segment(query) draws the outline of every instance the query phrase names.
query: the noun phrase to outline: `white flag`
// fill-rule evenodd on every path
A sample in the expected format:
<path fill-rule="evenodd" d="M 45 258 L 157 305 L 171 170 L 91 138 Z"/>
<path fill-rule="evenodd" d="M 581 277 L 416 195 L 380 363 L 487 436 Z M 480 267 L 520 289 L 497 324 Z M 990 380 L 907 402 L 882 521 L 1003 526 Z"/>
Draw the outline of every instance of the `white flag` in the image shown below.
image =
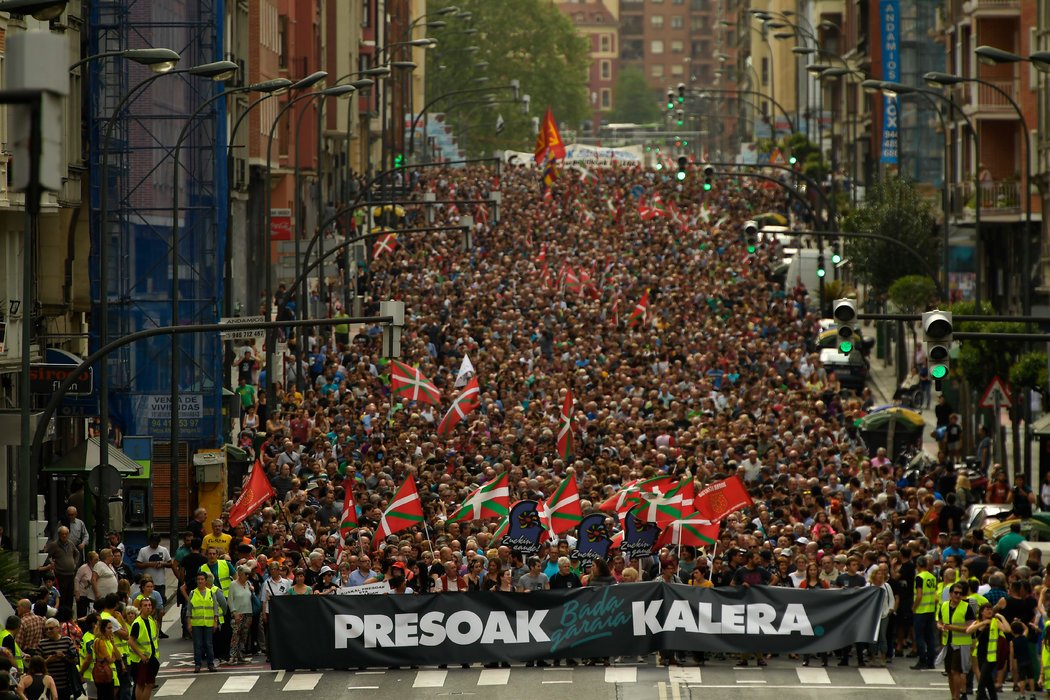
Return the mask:
<path fill-rule="evenodd" d="M 459 388 L 466 385 L 475 374 L 475 370 L 468 356 L 465 353 L 455 383 L 455 388 Z"/>
<path fill-rule="evenodd" d="M 495 133 L 500 134 L 504 129 L 505 125 L 504 118 L 500 112 L 497 116 L 495 127 Z"/>

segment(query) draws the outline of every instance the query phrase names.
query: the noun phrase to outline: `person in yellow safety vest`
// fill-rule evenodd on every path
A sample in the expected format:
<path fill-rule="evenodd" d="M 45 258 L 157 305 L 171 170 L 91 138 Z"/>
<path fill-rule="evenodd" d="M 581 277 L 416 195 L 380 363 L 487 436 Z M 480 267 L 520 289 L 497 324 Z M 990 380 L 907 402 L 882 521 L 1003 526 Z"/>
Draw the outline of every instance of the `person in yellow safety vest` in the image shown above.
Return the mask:
<path fill-rule="evenodd" d="M 1044 691 L 1050 688 L 1050 619 L 1044 624 L 1042 644 L 1040 645 L 1041 653 L 1041 674 Z"/>
<path fill-rule="evenodd" d="M 102 610 L 100 614 L 100 621 L 109 619 L 112 632 L 113 642 L 116 646 L 116 653 L 123 659 L 124 663 L 115 665 L 118 676 L 118 686 L 130 686 L 130 677 L 127 671 L 127 662 L 129 651 L 128 640 L 130 636 L 127 624 L 123 616 L 123 607 L 119 595 L 115 593 L 105 595 L 102 602 Z"/>
<path fill-rule="evenodd" d="M 219 558 L 219 549 L 212 547 L 207 550 L 208 561 L 200 567 L 200 571 L 207 573 L 209 577 L 209 585 L 214 587 L 222 593 L 219 601 L 220 609 L 220 629 L 214 634 L 213 645 L 215 657 L 220 660 L 225 661 L 229 659 L 232 630 L 226 619 L 226 612 L 228 608 L 227 600 L 229 596 L 231 583 L 236 574 L 236 569 L 228 560 Z"/>
<path fill-rule="evenodd" d="M 111 670 L 112 682 L 104 682 L 99 678 L 93 679 L 99 700 L 112 700 L 116 698 L 118 690 L 122 685 L 118 671 L 120 653 L 117 647 L 117 641 L 113 633 L 114 618 L 100 619 L 97 626 L 98 633 L 91 646 L 91 672 L 93 677 L 98 662 L 108 664 Z"/>
<path fill-rule="evenodd" d="M 947 602 L 949 598 L 947 591 L 953 585 L 958 582 L 958 575 L 955 569 L 948 567 L 941 572 L 942 578 L 941 582 L 937 585 L 937 597 L 938 605 L 943 602 Z"/>
<path fill-rule="evenodd" d="M 97 613 L 91 612 L 84 619 L 82 628 L 84 632 L 82 636 L 80 648 L 78 651 L 79 659 L 79 668 L 85 687 L 88 691 L 88 697 L 97 697 L 88 685 L 93 683 L 91 675 L 91 666 L 93 642 L 97 636 L 97 631 L 98 617 Z"/>
<path fill-rule="evenodd" d="M 208 561 L 200 566 L 200 571 L 207 571 L 211 573 L 217 584 L 221 589 L 224 596 L 228 597 L 231 583 L 236 574 L 235 568 L 231 562 L 225 559 L 219 558 L 219 551 L 214 547 L 208 547 L 206 554 Z"/>
<path fill-rule="evenodd" d="M 0 652 L 7 656 L 19 673 L 23 673 L 25 669 L 23 653 L 16 641 L 16 635 L 21 625 L 21 619 L 16 615 L 12 615 L 7 618 L 4 631 L 0 631 Z"/>
<path fill-rule="evenodd" d="M 140 603 L 140 615 L 131 625 L 129 642 L 130 648 L 129 658 L 132 665 L 132 675 L 134 682 L 134 691 L 136 700 L 149 700 L 159 669 L 159 630 L 157 622 L 153 617 L 153 599 L 145 598 Z"/>
<path fill-rule="evenodd" d="M 934 657 L 936 652 L 935 631 L 935 616 L 937 605 L 937 580 L 929 571 L 930 561 L 928 556 L 919 556 L 915 562 L 917 572 L 914 582 L 913 609 L 914 619 L 914 633 L 918 658 L 916 664 L 910 667 L 915 670 L 934 668 Z"/>
<path fill-rule="evenodd" d="M 1003 632 L 1009 628 L 1008 622 L 999 614 L 995 612 L 992 605 L 986 602 L 980 605 L 976 619 L 967 629 L 968 633 L 975 635 L 974 651 L 978 667 L 979 678 L 975 697 L 990 700 L 997 700 L 997 693 L 995 684 L 997 665 L 1000 653 L 1009 654 L 1008 638 L 1003 637 Z M 1000 640 L 1006 643 L 1000 649 Z"/>
<path fill-rule="evenodd" d="M 216 672 L 213 644 L 213 635 L 220 625 L 220 610 L 217 598 L 208 583 L 208 574 L 202 571 L 197 573 L 197 584 L 188 597 L 189 614 L 194 652 L 194 673 L 199 673 L 202 665 L 206 663 L 209 671 Z"/>
<path fill-rule="evenodd" d="M 967 631 L 972 621 L 977 617 L 968 602 L 963 599 L 964 590 L 960 584 L 955 584 L 949 590 L 949 600 L 941 604 L 939 608 L 937 626 L 941 633 L 941 642 L 944 647 L 945 671 L 947 672 L 952 700 L 959 700 L 965 689 L 965 681 L 971 660 L 970 656 L 972 637 Z"/>

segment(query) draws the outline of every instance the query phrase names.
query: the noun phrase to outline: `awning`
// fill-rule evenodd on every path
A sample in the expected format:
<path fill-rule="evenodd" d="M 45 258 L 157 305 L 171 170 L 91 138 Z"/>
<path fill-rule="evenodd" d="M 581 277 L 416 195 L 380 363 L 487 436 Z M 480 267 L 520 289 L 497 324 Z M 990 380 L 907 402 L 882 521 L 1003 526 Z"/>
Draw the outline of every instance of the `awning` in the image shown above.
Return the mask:
<path fill-rule="evenodd" d="M 100 440 L 95 436 L 78 445 L 74 449 L 43 468 L 44 473 L 54 473 L 81 474 L 89 472 L 100 463 Z M 109 462 L 123 476 L 139 476 L 140 466 L 117 447 L 110 445 L 109 450 Z"/>

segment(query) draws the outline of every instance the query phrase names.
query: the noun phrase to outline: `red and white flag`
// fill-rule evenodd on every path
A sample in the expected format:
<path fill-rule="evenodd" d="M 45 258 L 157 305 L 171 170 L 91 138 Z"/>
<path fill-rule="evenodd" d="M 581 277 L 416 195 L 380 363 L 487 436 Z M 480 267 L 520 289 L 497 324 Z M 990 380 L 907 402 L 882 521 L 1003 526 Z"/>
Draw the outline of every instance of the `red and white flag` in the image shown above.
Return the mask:
<path fill-rule="evenodd" d="M 437 435 L 442 436 L 448 435 L 462 419 L 480 406 L 480 389 L 476 377 L 472 377 L 464 390 L 455 400 L 441 421 L 437 429 Z"/>
<path fill-rule="evenodd" d="M 650 301 L 649 296 L 649 291 L 647 288 L 641 299 L 632 311 L 628 321 L 628 327 L 632 328 L 640 324 L 644 324 L 647 320 Z"/>
<path fill-rule="evenodd" d="M 574 452 L 573 413 L 574 398 L 570 388 L 566 393 L 560 416 L 560 425 L 557 440 L 557 447 L 558 455 L 564 460 L 570 460 Z"/>
<path fill-rule="evenodd" d="M 378 259 L 383 253 L 392 253 L 396 247 L 397 243 L 397 233 L 387 233 L 379 236 L 373 246 L 373 259 Z"/>
<path fill-rule="evenodd" d="M 433 383 L 416 368 L 395 360 L 391 360 L 390 369 L 391 389 L 393 393 L 403 395 L 406 399 L 426 404 L 438 405 L 440 401 L 440 392 Z"/>
<path fill-rule="evenodd" d="M 422 502 L 419 496 L 414 477 L 409 476 L 401 486 L 384 512 L 376 529 L 373 542 L 377 544 L 383 542 L 387 536 L 398 533 L 413 526 L 422 525 L 424 521 Z"/>
<path fill-rule="evenodd" d="M 550 533 L 557 535 L 578 526 L 582 519 L 582 512 L 577 482 L 573 470 L 568 470 L 557 490 L 546 501 L 542 508 Z"/>
<path fill-rule="evenodd" d="M 343 510 L 340 519 L 339 531 L 342 544 L 346 545 L 354 531 L 359 525 L 352 489 L 348 487 L 346 490 Z"/>
<path fill-rule="evenodd" d="M 509 513 L 510 506 L 509 497 L 509 472 L 504 472 L 490 483 L 481 486 L 469 495 L 459 509 L 449 516 L 447 522 L 462 522 L 480 520 L 487 518 L 499 518 L 506 517 Z"/>

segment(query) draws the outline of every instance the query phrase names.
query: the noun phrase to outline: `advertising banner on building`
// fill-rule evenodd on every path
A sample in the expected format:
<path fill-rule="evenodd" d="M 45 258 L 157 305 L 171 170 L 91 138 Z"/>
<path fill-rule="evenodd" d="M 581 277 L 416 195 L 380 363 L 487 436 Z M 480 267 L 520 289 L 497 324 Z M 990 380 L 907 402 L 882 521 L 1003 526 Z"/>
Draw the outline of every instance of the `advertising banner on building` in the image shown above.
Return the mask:
<path fill-rule="evenodd" d="M 859 642 L 871 642 L 877 639 L 883 591 L 877 588 L 830 590 L 798 590 L 775 587 L 696 588 L 684 585 L 649 582 L 594 588 L 526 593 L 445 593 L 425 595 L 331 596 L 282 596 L 270 600 L 270 655 L 273 669 L 329 668 L 338 669 L 374 666 L 505 661 L 514 662 L 566 657 L 585 658 L 643 654 L 662 649 L 735 653 L 825 653 Z"/>
<path fill-rule="evenodd" d="M 882 45 L 882 80 L 897 83 L 900 79 L 900 58 L 899 54 L 900 38 L 900 0 L 880 0 L 881 37 Z M 897 165 L 898 161 L 900 110 L 899 96 L 883 95 L 882 128 L 882 139 L 880 161 L 883 164 Z"/>

